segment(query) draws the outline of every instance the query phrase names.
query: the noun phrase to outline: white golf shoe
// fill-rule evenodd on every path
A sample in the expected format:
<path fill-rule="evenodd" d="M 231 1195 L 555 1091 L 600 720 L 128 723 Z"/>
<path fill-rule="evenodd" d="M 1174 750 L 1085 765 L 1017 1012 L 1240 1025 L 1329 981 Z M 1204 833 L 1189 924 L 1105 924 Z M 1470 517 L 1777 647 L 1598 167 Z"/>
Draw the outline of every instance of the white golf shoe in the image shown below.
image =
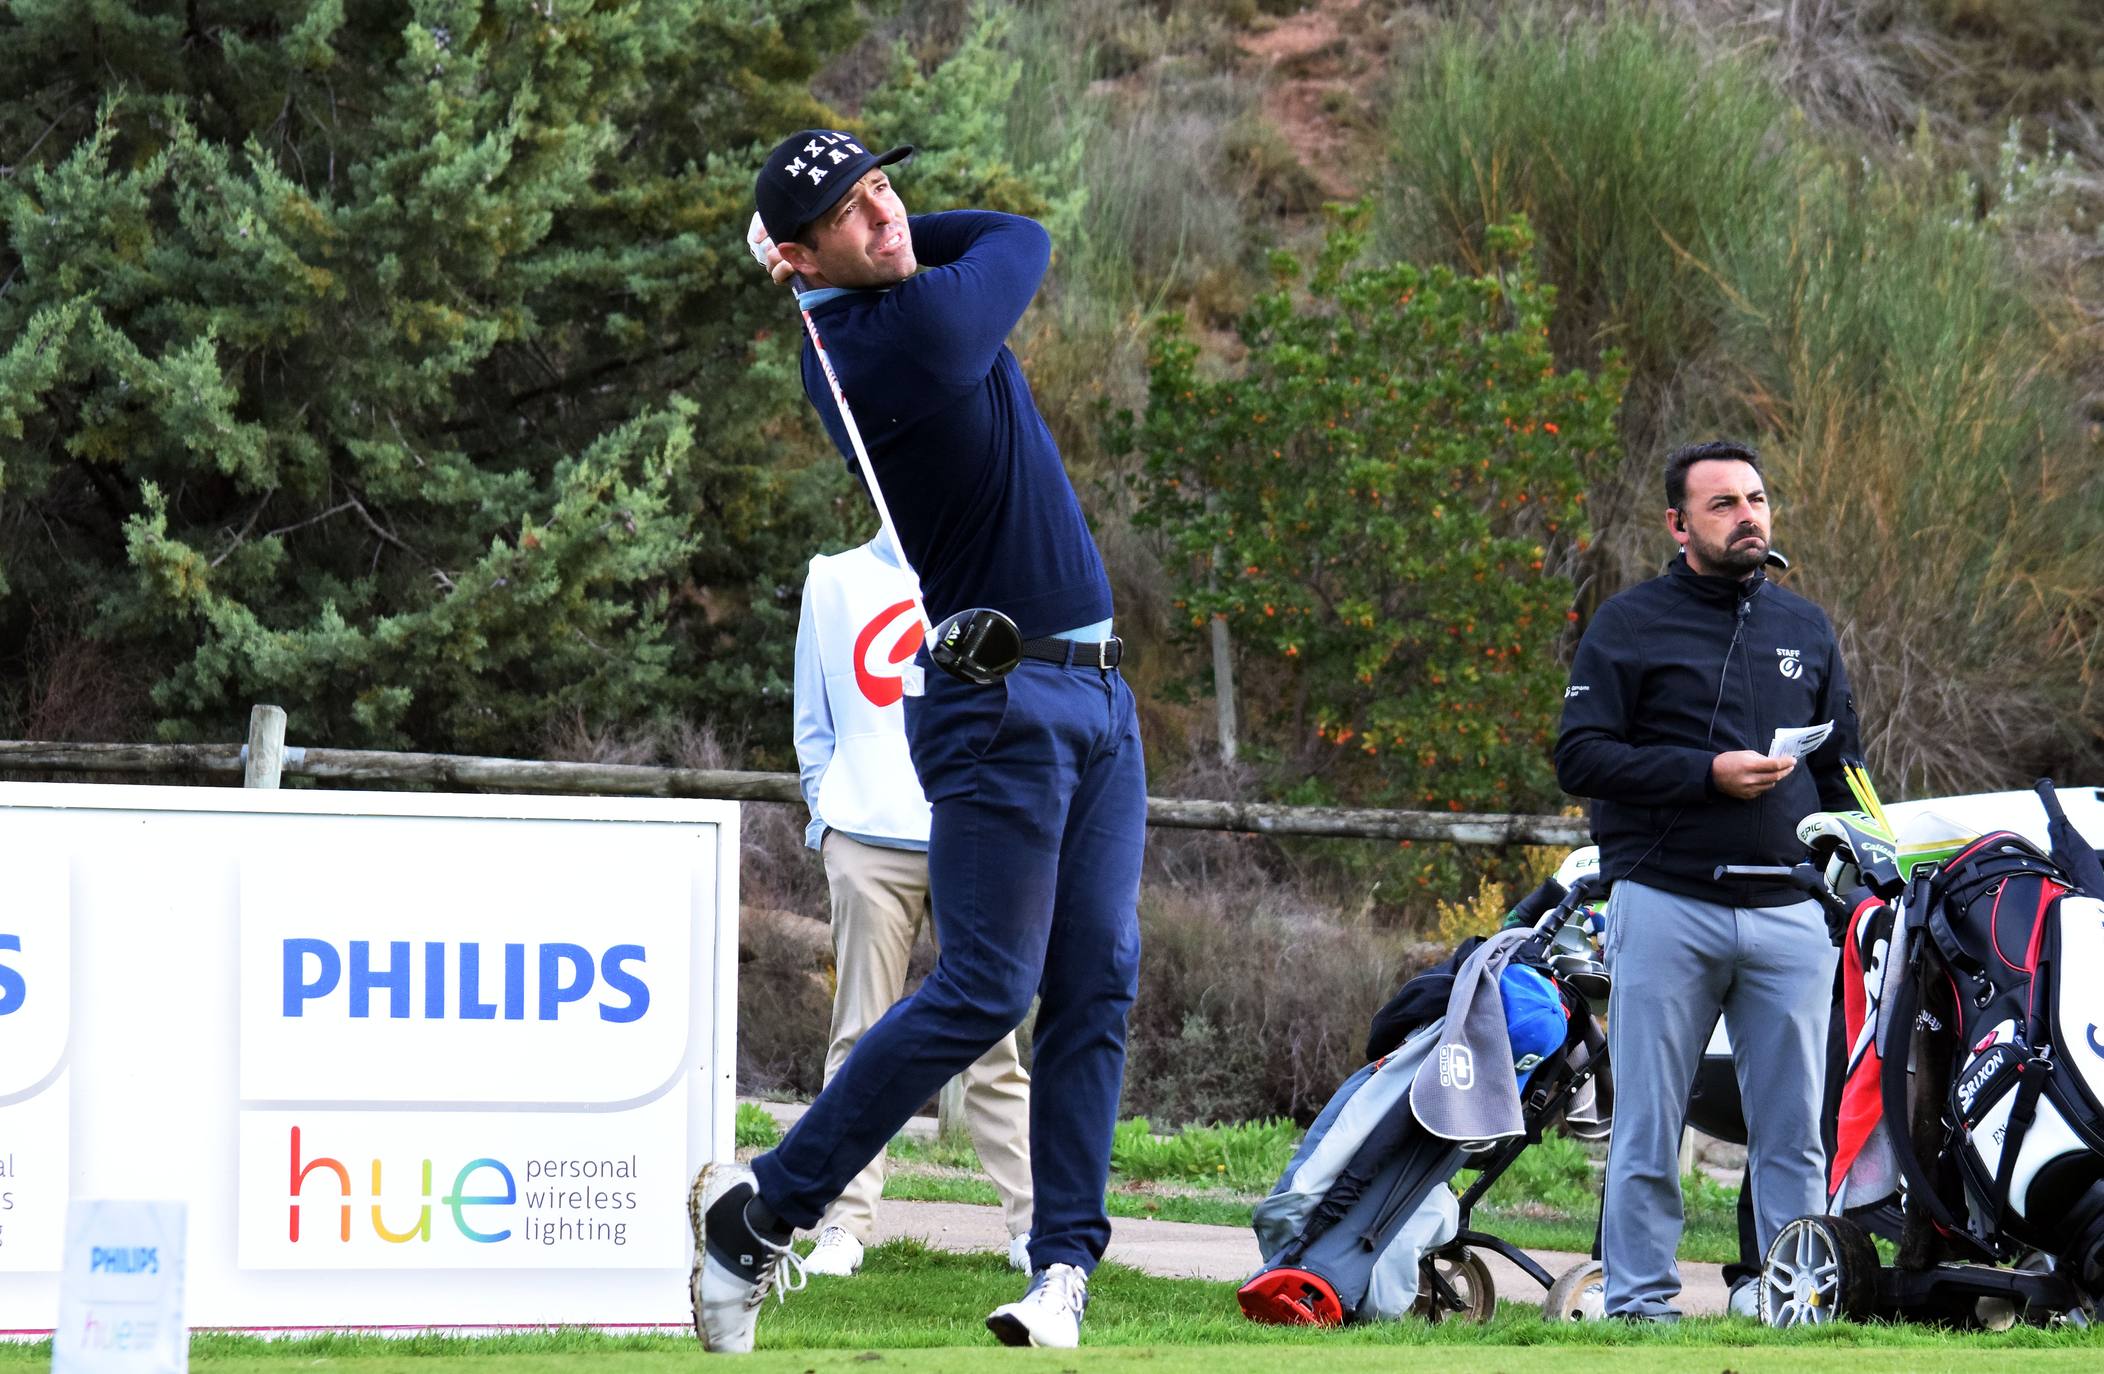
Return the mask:
<path fill-rule="evenodd" d="M 1026 1231 L 1012 1238 L 1008 1252 L 1008 1260 L 1011 1268 L 1022 1273 L 1030 1273 L 1032 1268 L 1029 1253 L 1030 1232 Z"/>
<path fill-rule="evenodd" d="M 1023 1298 L 997 1308 L 986 1320 L 987 1327 L 1004 1345 L 1067 1348 L 1078 1347 L 1079 1327 L 1088 1301 L 1087 1276 L 1078 1266 L 1061 1263 L 1036 1272 Z"/>
<path fill-rule="evenodd" d="M 806 1285 L 801 1261 L 788 1244 L 760 1236 L 747 1221 L 746 1207 L 758 1196 L 753 1170 L 741 1165 L 711 1162 L 699 1171 L 690 1190 L 689 1208 L 695 1256 L 690 1281 L 695 1330 L 705 1352 L 744 1353 L 752 1351 L 759 1312 L 770 1293 L 780 1301 Z"/>
<path fill-rule="evenodd" d="M 842 1226 L 827 1226 L 821 1232 L 814 1247 L 801 1261 L 805 1275 L 843 1277 L 851 1276 L 859 1270 L 864 1258 L 865 1246 Z"/>

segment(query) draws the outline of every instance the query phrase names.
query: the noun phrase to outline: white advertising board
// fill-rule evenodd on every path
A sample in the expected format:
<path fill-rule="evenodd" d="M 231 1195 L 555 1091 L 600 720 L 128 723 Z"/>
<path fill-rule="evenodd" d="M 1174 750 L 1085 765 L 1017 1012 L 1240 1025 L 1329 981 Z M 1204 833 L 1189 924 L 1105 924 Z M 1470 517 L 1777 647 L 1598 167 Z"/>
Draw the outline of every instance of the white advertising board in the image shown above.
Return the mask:
<path fill-rule="evenodd" d="M 732 1150 L 737 806 L 714 802 L 15 784 L 0 786 L 0 851 L 11 893 L 0 909 L 0 1272 L 0 1331 L 52 1328 L 67 1197 L 167 1197 L 188 1204 L 188 1308 L 193 1325 L 274 1328 L 544 1324 L 683 1325 L 687 1320 L 686 1185 L 703 1162 Z"/>

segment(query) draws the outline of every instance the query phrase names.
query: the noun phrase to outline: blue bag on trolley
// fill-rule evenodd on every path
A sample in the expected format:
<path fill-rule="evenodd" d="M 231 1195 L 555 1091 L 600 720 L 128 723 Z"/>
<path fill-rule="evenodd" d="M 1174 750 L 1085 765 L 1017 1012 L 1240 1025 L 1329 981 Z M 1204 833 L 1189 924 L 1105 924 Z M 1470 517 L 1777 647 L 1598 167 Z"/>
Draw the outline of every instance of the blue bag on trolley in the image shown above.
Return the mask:
<path fill-rule="evenodd" d="M 1531 966 L 1509 962 L 1528 931 L 1506 930 L 1486 940 L 1465 942 L 1447 964 L 1412 981 L 1389 1006 L 1412 1008 L 1421 1019 L 1395 1047 L 1349 1077 L 1322 1110 L 1274 1189 L 1255 1209 L 1254 1225 L 1265 1262 L 1237 1294 L 1245 1314 L 1258 1322 L 1324 1324 L 1401 1318 L 1418 1302 L 1421 1255 L 1454 1239 L 1458 1229 L 1458 1205 L 1447 1181 L 1471 1153 L 1524 1130 L 1518 1095 L 1528 1073 L 1564 1048 L 1570 1031 L 1564 999 L 1553 981 Z M 1377 1037 L 1406 1029 L 1391 1016 Z"/>

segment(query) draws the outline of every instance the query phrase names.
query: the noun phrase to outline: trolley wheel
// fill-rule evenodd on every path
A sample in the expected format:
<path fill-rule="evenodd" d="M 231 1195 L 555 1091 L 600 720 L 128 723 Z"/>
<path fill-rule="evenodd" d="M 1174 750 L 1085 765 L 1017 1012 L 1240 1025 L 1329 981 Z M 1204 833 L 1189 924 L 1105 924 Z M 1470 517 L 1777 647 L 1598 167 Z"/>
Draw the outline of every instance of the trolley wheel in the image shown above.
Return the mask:
<path fill-rule="evenodd" d="M 1879 1265 L 1875 1248 L 1862 1226 L 1847 1218 L 1821 1215 L 1800 1217 L 1785 1225 L 1769 1247 L 1758 1283 L 1757 1304 L 1761 1322 L 1774 1328 L 1820 1323 L 1840 1318 L 1858 1319 L 1871 1315 L 1874 1275 Z"/>
<path fill-rule="evenodd" d="M 1475 1322 L 1487 1322 L 1495 1312 L 1496 1298 L 1494 1282 L 1486 1262 L 1472 1250 L 1464 1247 L 1425 1256 L 1420 1262 L 1420 1288 L 1412 1312 L 1430 1322 L 1438 1323 L 1452 1316 Z"/>
<path fill-rule="evenodd" d="M 1604 1316 L 1604 1268 L 1600 1260 L 1585 1260 L 1565 1271 L 1548 1290 L 1542 1309 L 1545 1320 L 1556 1322 L 1601 1320 Z"/>

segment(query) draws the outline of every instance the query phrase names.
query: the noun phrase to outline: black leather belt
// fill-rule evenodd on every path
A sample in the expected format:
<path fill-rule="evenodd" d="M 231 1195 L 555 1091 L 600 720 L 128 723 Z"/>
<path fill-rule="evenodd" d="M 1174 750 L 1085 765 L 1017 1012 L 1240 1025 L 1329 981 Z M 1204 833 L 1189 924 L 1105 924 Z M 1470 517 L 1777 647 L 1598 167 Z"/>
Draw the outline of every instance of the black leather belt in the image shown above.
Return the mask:
<path fill-rule="evenodd" d="M 1118 666 L 1122 658 L 1122 639 L 1114 636 L 1100 641 L 1081 641 L 1055 637 L 1026 640 L 1021 647 L 1021 657 L 1067 665 L 1107 669 Z"/>

